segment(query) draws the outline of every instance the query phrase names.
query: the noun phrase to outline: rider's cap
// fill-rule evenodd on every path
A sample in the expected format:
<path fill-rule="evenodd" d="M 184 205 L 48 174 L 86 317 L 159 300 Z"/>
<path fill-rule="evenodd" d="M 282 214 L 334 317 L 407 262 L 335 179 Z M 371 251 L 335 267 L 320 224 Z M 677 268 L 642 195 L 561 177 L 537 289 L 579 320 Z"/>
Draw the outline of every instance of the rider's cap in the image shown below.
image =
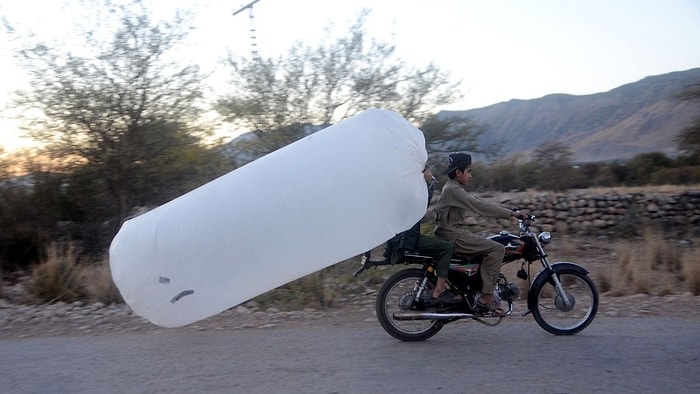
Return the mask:
<path fill-rule="evenodd" d="M 464 169 L 471 165 L 472 161 L 471 156 L 465 153 L 455 153 L 450 155 L 449 156 L 448 166 L 444 173 L 445 174 L 449 174 L 457 169 L 464 172 Z"/>

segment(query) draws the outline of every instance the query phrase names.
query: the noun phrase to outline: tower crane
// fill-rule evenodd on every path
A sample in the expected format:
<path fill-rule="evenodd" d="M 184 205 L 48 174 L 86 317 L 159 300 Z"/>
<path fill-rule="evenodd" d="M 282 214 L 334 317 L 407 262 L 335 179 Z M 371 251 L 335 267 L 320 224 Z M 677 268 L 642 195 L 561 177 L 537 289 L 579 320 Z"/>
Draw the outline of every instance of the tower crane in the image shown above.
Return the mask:
<path fill-rule="evenodd" d="M 249 10 L 250 31 L 251 49 L 252 58 L 258 61 L 259 55 L 257 49 L 256 37 L 256 33 L 254 23 L 253 5 L 259 2 L 261 0 L 255 0 L 233 12 L 233 16 L 237 15 L 247 9 Z"/>

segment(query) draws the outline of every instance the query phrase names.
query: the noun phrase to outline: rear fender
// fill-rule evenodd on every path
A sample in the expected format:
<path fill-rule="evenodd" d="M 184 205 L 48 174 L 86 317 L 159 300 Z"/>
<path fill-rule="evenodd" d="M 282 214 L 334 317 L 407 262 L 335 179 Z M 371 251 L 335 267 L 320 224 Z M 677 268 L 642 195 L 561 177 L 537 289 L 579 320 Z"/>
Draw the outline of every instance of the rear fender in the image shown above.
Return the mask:
<path fill-rule="evenodd" d="M 533 289 L 540 289 L 547 281 L 551 282 L 550 271 L 545 269 L 545 270 L 540 271 L 531 284 L 528 296 L 528 308 L 531 312 L 535 307 L 537 302 L 537 292 Z M 551 271 L 557 274 L 567 272 L 575 272 L 586 276 L 589 272 L 584 268 L 574 263 L 568 262 L 558 262 L 551 265 Z"/>

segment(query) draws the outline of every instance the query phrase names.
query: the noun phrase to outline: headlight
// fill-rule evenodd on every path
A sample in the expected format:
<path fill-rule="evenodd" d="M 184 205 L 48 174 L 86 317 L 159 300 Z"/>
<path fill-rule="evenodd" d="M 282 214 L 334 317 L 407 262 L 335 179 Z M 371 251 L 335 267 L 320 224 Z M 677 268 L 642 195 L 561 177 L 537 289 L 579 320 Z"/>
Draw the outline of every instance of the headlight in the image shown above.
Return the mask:
<path fill-rule="evenodd" d="M 547 244 L 551 242 L 552 238 L 551 233 L 549 232 L 543 232 L 539 234 L 539 241 L 543 244 Z"/>

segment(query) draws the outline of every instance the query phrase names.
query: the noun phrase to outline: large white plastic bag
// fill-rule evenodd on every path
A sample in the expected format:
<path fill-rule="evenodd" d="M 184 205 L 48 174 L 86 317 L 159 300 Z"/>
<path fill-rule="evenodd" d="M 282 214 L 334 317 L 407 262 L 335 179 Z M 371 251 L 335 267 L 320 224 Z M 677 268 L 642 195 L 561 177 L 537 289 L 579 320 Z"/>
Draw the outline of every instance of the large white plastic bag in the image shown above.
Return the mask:
<path fill-rule="evenodd" d="M 427 158 L 423 134 L 399 115 L 387 110 L 371 109 L 307 137 L 233 171 L 149 212 L 125 222 L 110 246 L 110 264 L 113 278 L 122 295 L 134 312 L 160 326 L 178 327 L 206 318 L 293 280 L 369 250 L 416 223 L 426 212 L 427 192 L 422 173 Z"/>

